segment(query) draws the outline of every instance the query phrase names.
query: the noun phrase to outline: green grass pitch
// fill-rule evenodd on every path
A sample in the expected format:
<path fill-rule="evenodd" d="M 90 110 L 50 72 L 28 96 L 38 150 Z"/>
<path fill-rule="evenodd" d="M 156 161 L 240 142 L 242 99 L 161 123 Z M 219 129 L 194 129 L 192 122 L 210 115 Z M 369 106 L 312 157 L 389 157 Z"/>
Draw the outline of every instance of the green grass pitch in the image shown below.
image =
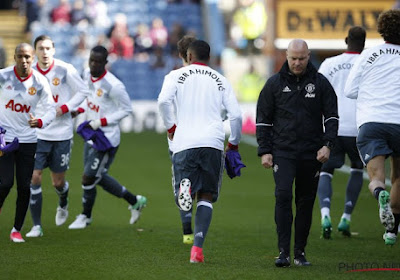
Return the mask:
<path fill-rule="evenodd" d="M 320 239 L 320 214 L 317 200 L 314 209 L 313 223 L 306 252 L 313 265 L 308 267 L 275 268 L 274 263 L 277 251 L 274 217 L 274 187 L 271 170 L 262 169 L 255 147 L 244 144 L 240 146 L 242 158 L 247 167 L 242 170 L 242 176 L 231 181 L 225 174 L 219 201 L 214 205 L 213 220 L 204 246 L 205 264 L 189 264 L 190 246 L 183 244 L 178 210 L 173 201 L 170 165 L 165 134 L 146 132 L 139 134 L 123 134 L 121 146 L 109 173 L 116 178 L 133 193 L 147 196 L 148 204 L 137 224 L 129 225 L 130 214 L 127 202 L 112 196 L 99 187 L 93 214 L 93 224 L 83 230 L 69 230 L 68 226 L 81 211 L 81 199 L 82 151 L 83 141 L 75 136 L 71 166 L 67 176 L 70 186 L 69 218 L 65 225 L 57 227 L 54 220 L 57 203 L 57 196 L 50 184 L 48 171 L 44 172 L 43 193 L 43 215 L 42 219 L 44 234 L 42 238 L 27 238 L 24 244 L 15 244 L 8 240 L 14 217 L 16 190 L 14 186 L 0 214 L 0 279 L 241 279 L 378 279 L 399 279 L 400 271 L 345 272 L 349 269 L 372 268 L 388 266 L 400 269 L 400 244 L 390 247 L 385 246 L 382 239 L 383 229 L 379 221 L 377 204 L 368 191 L 366 181 L 352 217 L 352 231 L 360 233 L 352 238 L 345 238 L 335 231 L 343 210 L 344 194 L 347 176 L 338 172 L 333 179 L 334 189 L 332 205 L 332 215 L 334 232 L 332 241 Z M 22 232 L 26 234 L 32 225 L 29 211 Z"/>

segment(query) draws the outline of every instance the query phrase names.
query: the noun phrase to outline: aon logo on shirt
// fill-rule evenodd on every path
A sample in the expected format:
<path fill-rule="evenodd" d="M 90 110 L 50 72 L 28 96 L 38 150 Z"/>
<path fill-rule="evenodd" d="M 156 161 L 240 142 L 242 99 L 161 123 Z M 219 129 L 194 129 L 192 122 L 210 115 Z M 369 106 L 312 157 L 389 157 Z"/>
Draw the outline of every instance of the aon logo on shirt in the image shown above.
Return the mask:
<path fill-rule="evenodd" d="M 32 107 L 24 104 L 16 103 L 15 104 L 14 100 L 10 100 L 5 106 L 6 109 L 9 109 L 16 112 L 27 113 L 29 113 L 31 108 Z"/>
<path fill-rule="evenodd" d="M 88 101 L 87 102 L 88 108 L 96 112 L 99 112 L 100 106 L 93 103 L 94 102 Z"/>

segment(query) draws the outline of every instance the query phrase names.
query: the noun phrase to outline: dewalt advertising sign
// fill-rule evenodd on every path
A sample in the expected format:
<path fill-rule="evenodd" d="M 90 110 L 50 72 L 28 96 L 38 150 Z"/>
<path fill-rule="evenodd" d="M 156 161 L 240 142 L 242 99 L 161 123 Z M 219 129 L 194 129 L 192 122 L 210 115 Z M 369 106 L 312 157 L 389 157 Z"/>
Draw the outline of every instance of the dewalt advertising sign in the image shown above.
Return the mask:
<path fill-rule="evenodd" d="M 374 0 L 350 0 L 346 1 L 342 0 L 338 1 L 322 0 L 318 1 L 314 0 L 303 1 L 289 0 L 277 0 L 276 24 L 277 32 L 276 37 L 280 39 L 294 38 L 313 39 L 342 39 L 346 37 L 348 29 L 352 26 L 357 25 L 363 26 L 367 31 L 367 37 L 371 39 L 380 37 L 376 30 L 377 28 L 377 20 L 380 13 L 393 7 L 396 1 Z"/>

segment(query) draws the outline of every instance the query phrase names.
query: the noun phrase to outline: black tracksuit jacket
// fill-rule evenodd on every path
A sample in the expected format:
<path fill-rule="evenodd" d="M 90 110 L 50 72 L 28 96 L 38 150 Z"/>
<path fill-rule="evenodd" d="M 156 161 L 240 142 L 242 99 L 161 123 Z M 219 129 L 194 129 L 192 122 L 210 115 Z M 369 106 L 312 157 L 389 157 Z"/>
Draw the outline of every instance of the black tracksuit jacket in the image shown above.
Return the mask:
<path fill-rule="evenodd" d="M 318 73 L 315 67 L 309 61 L 305 74 L 300 77 L 293 75 L 289 70 L 288 62 L 286 61 L 279 72 L 268 79 L 261 92 L 257 104 L 256 133 L 258 144 L 258 155 L 271 154 L 275 157 L 281 157 L 293 159 L 316 159 L 317 151 L 324 145 L 331 146 L 337 135 L 338 125 L 338 120 L 337 97 L 333 88 L 330 83 L 322 74 Z"/>

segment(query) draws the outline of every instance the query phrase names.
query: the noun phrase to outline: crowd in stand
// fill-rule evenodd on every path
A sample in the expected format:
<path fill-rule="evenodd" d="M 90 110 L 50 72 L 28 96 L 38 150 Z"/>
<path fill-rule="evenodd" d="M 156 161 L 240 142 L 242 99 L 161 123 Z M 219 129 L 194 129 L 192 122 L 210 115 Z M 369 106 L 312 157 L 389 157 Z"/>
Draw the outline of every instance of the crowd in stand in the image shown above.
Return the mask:
<path fill-rule="evenodd" d="M 108 14 L 108 3 L 101 0 L 60 0 L 56 1 L 48 0 L 26 0 L 26 13 L 28 21 L 26 29 L 29 39 L 36 30 L 40 33 L 44 26 L 58 27 L 63 30 L 70 29 L 77 30 L 69 40 L 73 43 L 71 55 L 86 61 L 89 55 L 89 50 L 94 46 L 100 44 L 106 47 L 110 54 L 110 63 L 120 58 L 127 59 L 134 59 L 141 62 L 148 62 L 152 68 L 161 68 L 169 70 L 179 67 L 181 63 L 176 50 L 177 41 L 185 34 L 197 35 L 194 30 L 186 30 L 180 22 L 174 22 L 169 29 L 165 26 L 164 21 L 160 16 L 153 16 L 150 23 L 144 22 L 139 22 L 133 26 L 128 21 L 127 14 L 123 13 Z M 201 1 L 177 1 L 165 0 L 166 5 L 182 3 L 198 3 Z M 95 35 L 86 30 L 92 27 L 102 31 Z M 36 36 L 41 34 L 34 34 Z"/>

